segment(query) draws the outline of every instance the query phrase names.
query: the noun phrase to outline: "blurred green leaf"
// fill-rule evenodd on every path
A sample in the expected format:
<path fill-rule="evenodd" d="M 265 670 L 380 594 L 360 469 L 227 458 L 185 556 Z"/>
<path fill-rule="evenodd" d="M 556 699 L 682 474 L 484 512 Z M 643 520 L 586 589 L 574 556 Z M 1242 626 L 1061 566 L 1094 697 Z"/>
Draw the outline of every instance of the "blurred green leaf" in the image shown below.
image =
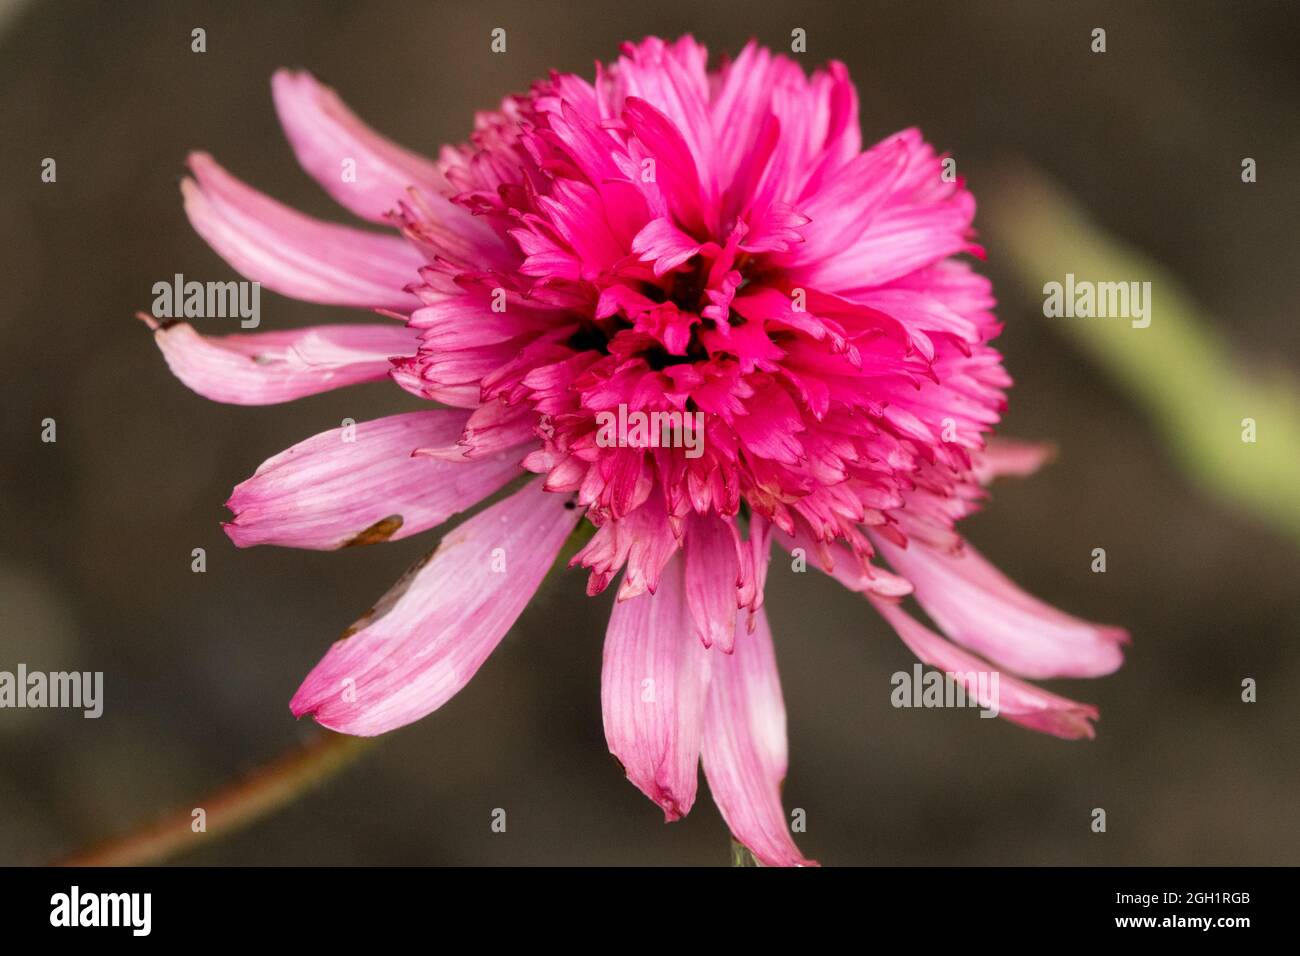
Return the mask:
<path fill-rule="evenodd" d="M 1073 273 L 1077 280 L 1151 283 L 1150 326 L 1139 329 L 1123 318 L 1050 318 L 1055 327 L 1074 341 L 1146 411 L 1187 476 L 1221 500 L 1246 508 L 1270 526 L 1282 525 L 1300 542 L 1300 384 L 1283 368 L 1265 367 L 1240 355 L 1168 270 L 1098 228 L 1077 204 L 1037 172 L 1020 165 L 986 208 L 986 229 L 1007 252 L 1028 296 L 1044 298 L 1044 285 Z M 1256 441 L 1243 441 L 1243 419 L 1255 420 Z"/>

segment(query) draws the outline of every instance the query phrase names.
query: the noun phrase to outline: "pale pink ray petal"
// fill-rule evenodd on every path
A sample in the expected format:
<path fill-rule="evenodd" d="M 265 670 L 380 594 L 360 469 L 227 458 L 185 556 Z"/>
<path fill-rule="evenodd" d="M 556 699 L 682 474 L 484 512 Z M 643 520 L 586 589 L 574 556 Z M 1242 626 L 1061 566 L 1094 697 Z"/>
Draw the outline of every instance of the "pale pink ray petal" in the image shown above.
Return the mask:
<path fill-rule="evenodd" d="M 335 731 L 369 737 L 406 725 L 436 710 L 466 685 L 522 613 L 582 514 L 566 496 L 544 492 L 540 477 L 520 491 L 481 512 L 449 533 L 431 556 L 411 570 L 344 638 L 334 644 L 301 685 L 289 705 L 296 716 L 311 714 L 322 725 Z"/>
<path fill-rule="evenodd" d="M 412 454 L 451 461 L 469 461 L 536 441 L 537 415 L 525 406 L 510 406 L 501 401 L 494 401 L 477 407 L 466 419 L 463 431 L 454 438 L 454 442 L 417 448 Z"/>
<path fill-rule="evenodd" d="M 188 160 L 196 178 L 181 182 L 186 212 L 194 228 L 224 260 L 244 276 L 282 294 L 314 303 L 406 311 L 417 307 L 420 301 L 403 287 L 419 280 L 418 270 L 426 261 L 412 245 L 395 235 L 378 234 L 318 220 L 284 206 L 234 178 L 205 153 L 193 153 Z"/>
<path fill-rule="evenodd" d="M 741 569 L 734 529 L 731 524 L 714 514 L 702 515 L 692 513 L 685 537 L 686 599 L 694 631 L 706 648 L 715 645 L 726 654 L 731 654 L 735 632 L 736 611 L 740 604 L 739 586 Z"/>
<path fill-rule="evenodd" d="M 981 484 L 987 484 L 999 477 L 1025 477 L 1033 474 L 1056 455 L 1056 446 L 1048 442 L 1030 442 L 1001 438 L 989 438 L 983 451 L 972 454 L 974 475 Z"/>
<path fill-rule="evenodd" d="M 521 473 L 520 454 L 501 451 L 469 461 L 453 462 L 411 455 L 422 443 L 455 441 L 469 416 L 463 411 L 436 410 L 407 413 L 329 430 L 297 444 L 264 462 L 252 477 L 237 485 L 226 505 L 235 515 L 223 528 L 238 547 L 266 544 L 323 550 L 404 538 L 432 527 L 481 501 Z"/>
<path fill-rule="evenodd" d="M 1099 717 L 1095 707 L 1056 695 L 1019 680 L 1007 673 L 991 670 L 988 663 L 958 648 L 918 622 L 898 605 L 869 595 L 874 606 L 894 628 L 904 642 L 922 662 L 950 674 L 963 685 L 970 696 L 978 699 L 982 709 L 996 709 L 1000 717 L 1038 731 L 1067 739 L 1092 738 L 1096 734 L 1091 722 Z M 999 674 L 996 685 L 990 680 L 993 673 Z"/>
<path fill-rule="evenodd" d="M 663 569 L 658 590 L 614 603 L 604 645 L 601 692 L 605 732 L 610 751 L 618 758 L 631 782 L 663 809 L 668 822 L 688 814 L 696 796 L 701 735 L 710 658 L 716 657 L 694 637 L 685 602 L 683 559 L 675 556 Z"/>
<path fill-rule="evenodd" d="M 779 792 L 787 770 L 786 717 L 766 611 L 758 610 L 754 631 L 746 632 L 743 622 L 738 622 L 736 643 L 732 655 L 710 650 L 710 681 L 705 712 L 702 755 L 705 773 L 712 796 L 735 839 L 749 849 L 760 863 L 769 866 L 810 865 L 793 842 Z"/>
<path fill-rule="evenodd" d="M 377 222 L 387 222 L 386 214 L 394 209 L 409 187 L 415 187 L 432 197 L 451 190 L 435 163 L 385 138 L 363 123 L 344 103 L 333 89 L 320 83 L 309 72 L 280 69 L 272 77 L 272 92 L 279 118 L 299 163 L 337 202 L 359 216 Z M 462 214 L 468 225 L 470 215 Z"/>
<path fill-rule="evenodd" d="M 913 540 L 905 549 L 873 533 L 872 539 L 885 559 L 914 585 L 916 597 L 924 610 L 951 639 L 1015 673 L 1032 678 L 1099 676 L 1113 672 L 1123 661 L 1122 645 L 1129 640 L 1123 628 L 1092 623 L 1062 612 L 1022 591 L 966 542 L 960 555 L 947 554 Z"/>
<path fill-rule="evenodd" d="M 888 599 L 898 599 L 913 592 L 912 582 L 887 570 L 860 560 L 845 546 L 836 542 L 819 543 L 812 538 L 804 528 L 797 526 L 794 534 L 779 532 L 774 536 L 779 544 L 789 552 L 799 549 L 805 559 L 820 570 L 834 578 L 851 591 L 859 593 L 872 593 Z"/>
<path fill-rule="evenodd" d="M 418 342 L 414 333 L 404 327 L 383 325 L 343 325 L 313 326 L 295 330 L 205 337 L 185 322 L 159 323 L 142 312 L 139 317 L 154 330 L 154 338 L 172 372 L 189 388 L 210 400 L 241 405 L 263 405 L 276 404 L 362 382 L 381 380 L 389 375 L 392 358 L 413 353 Z"/>
<path fill-rule="evenodd" d="M 749 535 L 740 548 L 740 575 L 741 583 L 738 594 L 738 604 L 755 612 L 762 606 L 770 554 L 773 525 L 761 516 L 752 514 L 749 525 Z M 751 614 L 747 627 L 751 630 L 755 623 Z"/>

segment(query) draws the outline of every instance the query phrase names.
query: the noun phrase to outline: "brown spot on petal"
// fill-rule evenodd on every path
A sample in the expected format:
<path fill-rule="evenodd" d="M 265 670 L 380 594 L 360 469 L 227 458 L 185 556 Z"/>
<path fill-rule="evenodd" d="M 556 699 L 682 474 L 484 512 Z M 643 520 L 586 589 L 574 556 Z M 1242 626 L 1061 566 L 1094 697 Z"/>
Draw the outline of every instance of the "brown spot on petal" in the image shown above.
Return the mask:
<path fill-rule="evenodd" d="M 403 519 L 401 515 L 391 515 L 373 524 L 346 541 L 341 547 L 349 547 L 379 543 L 386 541 L 402 527 Z"/>
<path fill-rule="evenodd" d="M 418 573 L 429 563 L 438 550 L 434 549 L 418 560 L 402 574 L 390 589 L 359 619 L 346 629 L 338 640 L 343 641 L 358 633 L 388 613 L 404 595 Z"/>

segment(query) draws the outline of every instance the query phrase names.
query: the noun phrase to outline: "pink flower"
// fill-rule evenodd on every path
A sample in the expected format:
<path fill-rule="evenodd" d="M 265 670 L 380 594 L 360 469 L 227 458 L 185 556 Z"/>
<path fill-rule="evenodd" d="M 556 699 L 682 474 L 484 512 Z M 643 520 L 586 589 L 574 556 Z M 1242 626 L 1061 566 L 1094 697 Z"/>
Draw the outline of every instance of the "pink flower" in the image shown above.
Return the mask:
<path fill-rule="evenodd" d="M 530 472 L 537 477 L 459 526 L 329 651 L 292 698 L 292 709 L 344 734 L 377 735 L 432 713 L 465 685 L 514 623 L 584 515 L 597 530 L 571 562 L 588 569 L 591 595 L 622 575 L 606 638 L 601 694 L 607 740 L 633 783 L 674 819 L 691 810 L 701 757 L 712 794 L 735 837 L 767 865 L 806 863 L 791 838 L 778 792 L 787 767 L 785 714 L 762 597 L 772 539 L 865 596 L 927 665 L 964 674 L 1000 668 L 1000 715 L 1062 738 L 1092 737 L 1096 710 L 1015 679 L 1099 676 L 1119 667 L 1125 632 L 1067 616 L 1026 595 L 963 542 L 954 524 L 978 506 L 992 476 L 1033 472 L 1045 455 L 1039 446 L 986 443 L 1011 383 L 990 341 L 999 333 L 989 282 L 952 256 L 972 252 L 973 197 L 914 129 L 862 149 L 855 89 L 841 63 L 807 76 L 795 62 L 753 44 L 711 73 L 704 48 L 688 37 L 631 44 L 591 82 L 558 72 L 477 119 L 470 141 L 428 161 L 373 133 L 308 74 L 282 71 L 273 78 L 275 104 L 300 163 L 347 210 L 396 231 L 386 234 L 318 221 L 286 208 L 234 178 L 205 154 L 193 154 L 183 192 L 192 225 L 235 269 L 278 293 L 323 304 L 371 308 L 397 322 L 206 338 L 180 322 L 155 327 L 155 337 L 174 373 L 198 393 L 225 403 L 270 404 L 384 376 L 437 407 L 360 424 L 351 442 L 338 430 L 315 436 L 270 459 L 230 497 L 232 541 L 323 549 L 401 538 L 434 527 Z M 899 602 L 910 593 L 953 643 L 914 620 Z M 677 430 L 604 431 L 656 413 Z"/>

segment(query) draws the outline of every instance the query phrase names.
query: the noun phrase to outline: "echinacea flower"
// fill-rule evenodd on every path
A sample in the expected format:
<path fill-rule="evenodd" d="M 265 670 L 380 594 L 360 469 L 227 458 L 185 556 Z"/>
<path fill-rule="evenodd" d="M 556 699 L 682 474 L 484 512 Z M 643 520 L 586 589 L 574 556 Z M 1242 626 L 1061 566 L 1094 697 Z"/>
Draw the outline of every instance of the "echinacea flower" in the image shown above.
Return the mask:
<path fill-rule="evenodd" d="M 785 715 L 762 594 L 773 540 L 864 595 L 924 663 L 967 679 L 997 668 L 1001 717 L 1062 738 L 1092 737 L 1096 710 L 1015 679 L 1099 676 L 1119 667 L 1125 632 L 1067 616 L 1026 595 L 964 542 L 954 525 L 977 507 L 992 476 L 1033 471 L 1045 455 L 1038 445 L 988 443 L 1011 383 L 990 341 L 999 333 L 989 282 L 953 256 L 972 252 L 973 197 L 915 129 L 862 149 L 856 92 L 842 63 L 812 73 L 754 43 L 712 72 L 703 47 L 690 38 L 629 44 L 593 81 L 557 72 L 477 119 L 469 141 L 426 160 L 375 134 L 309 74 L 281 70 L 272 81 L 275 105 L 300 164 L 347 210 L 394 230 L 387 234 L 319 221 L 284 207 L 236 179 L 205 154 L 193 154 L 182 192 L 192 226 L 241 274 L 291 298 L 378 311 L 387 324 L 327 325 L 289 331 L 204 337 L 185 323 L 151 324 L 171 370 L 194 391 L 217 401 L 265 405 L 384 377 L 437 406 L 317 435 L 268 460 L 231 495 L 233 542 L 327 549 L 407 537 L 474 506 L 527 473 L 536 477 L 458 526 L 326 654 L 293 697 L 291 709 L 343 734 L 378 735 L 430 714 L 464 687 L 514 623 L 584 517 L 596 530 L 575 557 L 595 595 L 622 574 L 606 636 L 601 695 L 607 741 L 633 783 L 675 820 L 692 808 L 701 759 L 711 792 L 734 836 L 765 865 L 806 863 L 790 836 L 779 793 L 787 765 Z M 950 641 L 915 619 L 900 603 L 910 594 Z M 672 429 L 608 430 L 655 415 Z"/>

